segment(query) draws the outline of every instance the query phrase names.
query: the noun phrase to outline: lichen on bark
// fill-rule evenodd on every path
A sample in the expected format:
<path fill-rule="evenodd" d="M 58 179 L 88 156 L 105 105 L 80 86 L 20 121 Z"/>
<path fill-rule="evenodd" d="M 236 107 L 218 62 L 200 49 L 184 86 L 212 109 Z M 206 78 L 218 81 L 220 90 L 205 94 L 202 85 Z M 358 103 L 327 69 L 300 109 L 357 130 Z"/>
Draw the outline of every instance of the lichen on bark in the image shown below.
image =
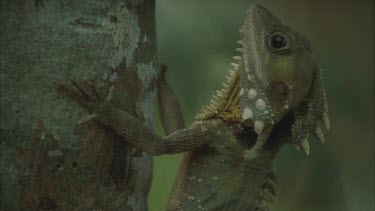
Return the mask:
<path fill-rule="evenodd" d="M 68 209 L 147 210 L 147 197 L 152 175 L 152 161 L 149 155 L 138 151 L 130 146 L 110 129 L 93 122 L 83 126 L 77 126 L 77 121 L 89 113 L 76 104 L 54 91 L 57 84 L 69 85 L 69 79 L 73 79 L 83 84 L 88 81 L 93 82 L 102 96 L 107 95 L 109 86 L 114 85 L 119 88 L 114 103 L 150 126 L 152 119 L 155 84 L 141 82 L 142 78 L 157 74 L 155 50 L 156 46 L 154 11 L 154 1 L 140 2 L 89 0 L 70 1 L 54 0 L 44 1 L 6 0 L 1 2 L 1 32 L 0 36 L 2 53 L 0 58 L 1 78 L 1 141 L 0 145 L 1 183 L 1 210 L 42 209 L 70 210 Z M 147 69 L 139 69 L 138 63 L 148 64 Z M 148 37 L 148 42 L 143 42 L 143 37 Z"/>

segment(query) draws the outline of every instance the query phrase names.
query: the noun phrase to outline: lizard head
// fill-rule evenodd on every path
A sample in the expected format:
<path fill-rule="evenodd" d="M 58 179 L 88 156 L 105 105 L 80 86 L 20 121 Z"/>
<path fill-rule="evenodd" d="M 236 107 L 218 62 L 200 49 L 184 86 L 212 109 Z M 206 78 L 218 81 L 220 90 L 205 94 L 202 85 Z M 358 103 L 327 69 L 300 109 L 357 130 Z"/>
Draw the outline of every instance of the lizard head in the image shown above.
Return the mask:
<path fill-rule="evenodd" d="M 255 132 L 260 134 L 265 126 L 271 127 L 276 124 L 289 112 L 293 112 L 294 118 L 294 122 L 292 126 L 292 136 L 291 141 L 297 143 L 307 137 L 317 126 L 316 122 L 324 116 L 324 110 L 325 96 L 322 84 L 320 69 L 312 53 L 309 42 L 304 36 L 281 21 L 263 7 L 258 5 L 254 5 L 249 8 L 245 22 L 241 31 L 242 38 L 240 43 L 242 46 L 237 50 L 242 53 L 240 63 L 240 73 L 239 96 L 241 117 L 244 124 L 254 126 Z"/>
<path fill-rule="evenodd" d="M 321 119 L 329 128 L 328 109 L 322 82 L 320 69 L 315 58 L 312 53 L 309 42 L 304 36 L 281 21 L 263 7 L 255 4 L 249 8 L 245 22 L 241 30 L 241 38 L 238 42 L 242 47 L 235 49 L 242 54 L 233 58 L 237 61 L 232 64 L 233 68 L 227 78 L 227 82 L 223 84 L 224 88 L 218 90 L 211 103 L 198 114 L 197 120 L 203 120 L 213 118 L 220 118 L 230 122 L 241 123 L 253 128 L 256 133 L 261 134 L 266 127 L 268 132 L 288 114 L 293 115 L 290 142 L 306 146 L 306 138 L 312 131 L 320 140 L 324 140 L 323 134 L 317 123 Z"/>

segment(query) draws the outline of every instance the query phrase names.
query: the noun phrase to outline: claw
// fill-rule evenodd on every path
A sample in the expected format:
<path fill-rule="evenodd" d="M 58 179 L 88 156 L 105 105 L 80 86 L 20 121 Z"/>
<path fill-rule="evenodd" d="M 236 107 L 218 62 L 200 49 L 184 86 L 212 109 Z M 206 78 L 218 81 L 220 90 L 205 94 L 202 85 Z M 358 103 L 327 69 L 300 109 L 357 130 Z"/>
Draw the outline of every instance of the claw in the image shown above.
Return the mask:
<path fill-rule="evenodd" d="M 79 125 L 83 124 L 94 119 L 98 117 L 98 115 L 96 114 L 92 114 L 88 116 L 78 122 Z"/>
<path fill-rule="evenodd" d="M 316 126 L 314 133 L 315 136 L 323 143 L 325 143 L 324 135 L 320 127 L 318 126 Z"/>
<path fill-rule="evenodd" d="M 263 186 L 262 188 L 269 191 L 274 197 L 276 195 L 276 191 L 274 185 L 272 183 L 268 182 L 266 182 Z"/>
<path fill-rule="evenodd" d="M 301 148 L 301 146 L 300 148 L 298 144 L 297 144 L 294 146 L 298 152 Z"/>
<path fill-rule="evenodd" d="M 300 151 L 300 145 L 296 144 L 295 147 L 297 151 Z"/>
<path fill-rule="evenodd" d="M 66 87 L 60 84 L 58 84 L 57 87 L 57 92 L 58 92 L 62 95 L 67 96 L 76 101 L 80 104 L 85 107 L 87 107 L 87 99 L 83 99 L 84 97 L 79 94 L 78 94 L 74 91 L 73 91 Z"/>
<path fill-rule="evenodd" d="M 278 179 L 277 180 L 277 175 L 274 173 L 276 172 L 270 171 L 271 172 L 267 175 L 269 179 L 273 181 L 275 183 L 277 183 Z"/>
<path fill-rule="evenodd" d="M 273 197 L 272 193 L 271 193 L 266 189 L 264 189 L 263 192 L 263 199 L 268 202 L 270 202 L 270 203 L 274 201 L 274 197 Z"/>
<path fill-rule="evenodd" d="M 107 102 L 111 102 L 113 100 L 114 92 L 114 86 L 112 85 L 109 90 L 109 93 L 106 100 Z"/>
<path fill-rule="evenodd" d="M 307 138 L 304 138 L 301 143 L 301 146 L 304 151 L 306 154 L 307 155 L 309 155 L 310 149 L 309 143 Z"/>
<path fill-rule="evenodd" d="M 88 82 L 88 84 L 90 88 L 96 97 L 97 99 L 101 100 L 102 99 L 98 92 L 97 91 L 93 83 L 92 82 Z"/>
<path fill-rule="evenodd" d="M 330 130 L 330 120 L 327 113 L 325 112 L 324 112 L 322 117 L 323 119 L 323 121 L 325 125 L 327 130 Z"/>
<path fill-rule="evenodd" d="M 83 90 L 74 80 L 70 79 L 71 82 L 81 94 L 83 98 L 84 97 L 86 99 L 90 99 L 90 96 L 86 93 L 87 92 Z"/>

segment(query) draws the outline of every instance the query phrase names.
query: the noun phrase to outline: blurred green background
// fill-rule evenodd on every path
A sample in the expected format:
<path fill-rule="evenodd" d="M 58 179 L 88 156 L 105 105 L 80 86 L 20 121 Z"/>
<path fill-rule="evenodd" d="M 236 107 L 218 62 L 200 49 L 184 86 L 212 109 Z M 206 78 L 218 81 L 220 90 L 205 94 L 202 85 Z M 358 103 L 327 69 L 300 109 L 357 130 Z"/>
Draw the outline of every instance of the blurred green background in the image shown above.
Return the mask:
<path fill-rule="evenodd" d="M 238 30 L 242 24 L 248 6 L 253 3 L 260 3 L 299 31 L 305 34 L 311 42 L 315 53 L 323 70 L 324 80 L 329 102 L 331 129 L 326 136 L 326 144 L 323 145 L 311 137 L 311 154 L 308 158 L 301 152 L 296 151 L 293 146 L 285 146 L 276 159 L 275 165 L 279 178 L 276 201 L 271 206 L 272 210 L 291 211 L 337 211 L 367 211 L 374 210 L 374 0 L 351 1 L 347 0 L 308 0 L 259 1 L 197 0 L 157 0 L 157 24 L 159 60 L 169 66 L 167 79 L 175 91 L 181 103 L 187 125 L 191 124 L 195 115 L 209 100 L 211 96 L 224 80 L 232 56 L 236 54 L 234 50 L 239 34 Z M 181 159 L 181 154 L 154 157 L 154 177 L 151 192 L 149 196 L 149 207 L 151 211 L 165 210 L 167 199 Z M 163 135 L 160 123 L 156 120 L 155 127 L 159 135 Z"/>

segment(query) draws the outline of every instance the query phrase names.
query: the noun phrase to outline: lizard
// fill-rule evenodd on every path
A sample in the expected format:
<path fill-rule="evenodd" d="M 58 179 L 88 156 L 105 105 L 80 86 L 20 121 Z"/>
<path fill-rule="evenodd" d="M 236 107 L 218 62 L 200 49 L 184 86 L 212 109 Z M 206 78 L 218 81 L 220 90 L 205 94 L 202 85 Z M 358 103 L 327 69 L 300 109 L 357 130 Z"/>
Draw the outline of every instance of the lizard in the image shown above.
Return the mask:
<path fill-rule="evenodd" d="M 154 156 L 163 154 L 184 153 L 182 162 L 168 200 L 167 210 L 248 210 L 252 211 L 267 210 L 268 203 L 273 201 L 275 194 L 276 175 L 272 170 L 272 163 L 278 151 L 286 144 L 291 144 L 303 149 L 309 155 L 309 145 L 308 138 L 311 133 L 324 143 L 324 134 L 320 126 L 324 125 L 328 131 L 330 126 L 327 101 L 322 81 L 322 73 L 308 41 L 304 36 L 283 22 L 261 5 L 256 4 L 249 7 L 245 20 L 240 32 L 238 55 L 233 57 L 234 61 L 222 89 L 218 90 L 211 102 L 197 114 L 195 122 L 189 127 L 182 129 L 171 126 L 170 134 L 161 138 L 151 129 L 126 112 L 116 107 L 111 103 L 116 87 L 112 86 L 105 100 L 96 94 L 90 94 L 75 82 L 76 91 L 61 85 L 60 87 L 64 94 L 73 98 L 93 113 L 79 122 L 95 121 L 112 128 L 125 140 L 134 146 Z"/>

